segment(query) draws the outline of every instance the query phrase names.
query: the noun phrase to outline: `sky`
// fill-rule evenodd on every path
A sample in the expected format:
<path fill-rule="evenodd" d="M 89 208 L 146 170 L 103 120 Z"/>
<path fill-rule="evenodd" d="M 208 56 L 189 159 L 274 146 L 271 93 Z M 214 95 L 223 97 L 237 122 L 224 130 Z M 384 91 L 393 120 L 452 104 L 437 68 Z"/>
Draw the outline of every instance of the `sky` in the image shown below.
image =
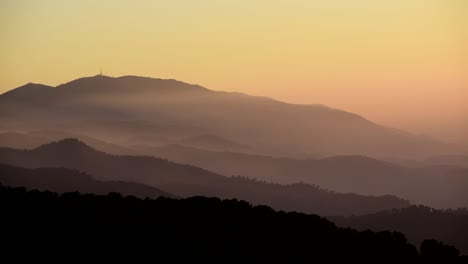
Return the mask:
<path fill-rule="evenodd" d="M 0 93 L 30 82 L 55 86 L 80 77 L 98 74 L 101 67 L 105 76 L 135 75 L 162 78 L 170 78 L 201 85 L 214 90 L 235 91 L 271 97 L 286 102 L 306 104 L 322 104 L 359 114 L 377 123 L 457 143 L 468 143 L 468 1 L 462 0 L 303 0 L 196 0 L 170 0 L 165 1 L 151 0 L 0 0 Z"/>

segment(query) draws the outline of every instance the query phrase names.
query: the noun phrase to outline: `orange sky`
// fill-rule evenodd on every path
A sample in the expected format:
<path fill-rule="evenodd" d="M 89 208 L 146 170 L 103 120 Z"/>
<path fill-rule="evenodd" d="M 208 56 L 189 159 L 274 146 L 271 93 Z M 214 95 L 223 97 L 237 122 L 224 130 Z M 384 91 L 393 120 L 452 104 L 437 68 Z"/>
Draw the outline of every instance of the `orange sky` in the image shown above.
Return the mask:
<path fill-rule="evenodd" d="M 176 79 L 199 84 L 211 89 L 243 92 L 251 94 L 269 96 L 283 101 L 299 103 L 320 103 L 360 114 L 378 123 L 459 142 L 468 142 L 468 82 L 468 0 L 356 0 L 298 1 L 275 0 L 227 1 L 215 0 L 185 1 L 115 0 L 111 1 L 15 0 L 0 0 L 0 93 L 29 82 L 33 82 L 55 85 L 83 76 L 96 75 L 102 66 L 104 73 L 111 76 L 136 75 Z"/>

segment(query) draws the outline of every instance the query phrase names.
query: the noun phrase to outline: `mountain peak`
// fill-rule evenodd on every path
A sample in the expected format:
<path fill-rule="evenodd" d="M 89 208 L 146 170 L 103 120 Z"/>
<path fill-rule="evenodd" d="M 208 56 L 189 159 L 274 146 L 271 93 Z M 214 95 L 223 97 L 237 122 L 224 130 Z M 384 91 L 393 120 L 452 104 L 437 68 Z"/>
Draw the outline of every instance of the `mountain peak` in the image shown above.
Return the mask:
<path fill-rule="evenodd" d="M 49 86 L 41 84 L 33 83 L 27 83 L 27 84 L 1 94 L 7 96 L 26 97 L 38 95 L 42 94 L 54 88 L 54 87 Z"/>
<path fill-rule="evenodd" d="M 94 76 L 80 78 L 58 86 L 56 87 L 63 89 L 75 89 L 81 91 L 103 91 L 128 92 L 149 92 L 156 91 L 160 92 L 179 91 L 194 91 L 198 92 L 202 91 L 206 92 L 210 90 L 198 85 L 183 82 L 173 79 L 164 79 L 145 77 L 128 75 L 119 77 L 113 77 L 102 75 L 96 75 Z"/>
<path fill-rule="evenodd" d="M 66 138 L 59 141 L 53 142 L 46 144 L 40 146 L 33 150 L 38 151 L 64 151 L 66 152 L 71 151 L 84 153 L 95 152 L 97 151 L 95 150 L 76 138 Z"/>

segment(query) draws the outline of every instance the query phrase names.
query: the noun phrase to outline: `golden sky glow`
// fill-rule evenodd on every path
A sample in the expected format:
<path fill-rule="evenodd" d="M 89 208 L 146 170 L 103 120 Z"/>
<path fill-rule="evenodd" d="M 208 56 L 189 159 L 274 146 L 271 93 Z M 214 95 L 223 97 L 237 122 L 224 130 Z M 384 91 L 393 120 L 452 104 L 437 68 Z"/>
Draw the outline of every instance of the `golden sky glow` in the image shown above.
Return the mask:
<path fill-rule="evenodd" d="M 462 0 L 314 0 L 264 0 L 235 1 L 207 0 L 187 1 L 113 0 L 106 1 L 80 0 L 0 0 L 0 93 L 29 82 L 56 85 L 83 76 L 96 75 L 102 66 L 104 74 L 112 76 L 135 75 L 175 79 L 199 84 L 211 89 L 244 92 L 249 94 L 269 96 L 284 101 L 298 103 L 320 103 L 357 113 L 382 124 L 453 140 L 467 139 L 468 129 L 468 1 Z"/>

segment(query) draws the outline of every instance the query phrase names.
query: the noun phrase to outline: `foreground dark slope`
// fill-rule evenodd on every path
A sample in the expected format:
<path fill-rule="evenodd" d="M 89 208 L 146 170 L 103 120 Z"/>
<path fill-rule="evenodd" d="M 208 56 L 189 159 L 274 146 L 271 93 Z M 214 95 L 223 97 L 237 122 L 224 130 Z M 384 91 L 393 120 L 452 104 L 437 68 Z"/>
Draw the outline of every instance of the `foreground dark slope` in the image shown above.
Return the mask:
<path fill-rule="evenodd" d="M 425 239 L 432 238 L 454 246 L 461 250 L 463 254 L 468 254 L 468 213 L 467 209 L 449 210 L 437 210 L 424 206 L 411 206 L 411 207 L 380 212 L 367 215 L 347 217 L 328 217 L 339 226 L 355 228 L 359 230 L 367 230 L 380 231 L 387 230 L 401 232 L 405 234 L 411 243 L 418 244 Z"/>
<path fill-rule="evenodd" d="M 316 184 L 324 188 L 340 192 L 349 192 L 370 195 L 392 194 L 409 200 L 415 204 L 423 204 L 439 208 L 447 208 L 468 207 L 468 169 L 444 165 L 440 166 L 428 165 L 410 168 L 363 156 L 338 156 L 320 159 L 303 159 L 279 158 L 241 153 L 210 151 L 178 145 L 169 145 L 161 147 L 143 149 L 146 154 L 169 159 L 176 162 L 194 165 L 224 175 L 241 175 L 251 178 L 285 184 L 301 181 L 307 183 Z"/>
<path fill-rule="evenodd" d="M 105 194 L 112 192 L 117 192 L 123 195 L 132 195 L 141 198 L 157 198 L 161 196 L 170 197 L 175 197 L 168 193 L 147 185 L 130 182 L 116 181 L 99 181 L 94 179 L 89 175 L 79 171 L 62 168 L 43 168 L 29 169 L 2 164 L 0 164 L 0 183 L 7 186 L 18 187 L 25 187 L 29 189 L 34 189 L 51 191 L 61 193 L 78 191 L 82 193 Z"/>
<path fill-rule="evenodd" d="M 9 241 L 4 248 L 4 256 L 14 255 L 15 259 L 22 258 L 23 254 L 15 255 L 18 248 L 27 252 L 40 252 L 39 256 L 53 256 L 58 252 L 71 256 L 96 258 L 96 254 L 111 259 L 131 256 L 133 260 L 148 257 L 160 259 L 170 258 L 171 262 L 205 262 L 210 261 L 235 263 L 244 262 L 275 263 L 308 263 L 318 261 L 334 262 L 340 260 L 356 263 L 435 263 L 462 263 L 463 259 L 455 248 L 430 240 L 423 242 L 420 256 L 415 247 L 407 242 L 405 237 L 401 233 L 364 231 L 360 232 L 350 229 L 337 228 L 334 224 L 319 216 L 294 213 L 277 212 L 266 206 L 253 206 L 243 201 L 197 197 L 181 200 L 162 198 L 155 200 L 141 200 L 134 197 L 124 197 L 115 193 L 106 196 L 82 195 L 75 193 L 67 193 L 59 196 L 55 193 L 32 191 L 28 192 L 23 188 L 12 189 L 0 186 L 0 207 L 2 211 L 1 226 L 9 226 L 2 234 L 2 239 Z"/>
<path fill-rule="evenodd" d="M 431 140 L 377 125 L 355 114 L 318 105 L 297 105 L 284 103 L 267 98 L 250 96 L 242 94 L 211 91 L 200 86 L 187 84 L 179 81 L 127 76 L 116 78 L 104 76 L 96 76 L 76 80 L 54 88 L 35 84 L 29 84 L 0 95 L 0 121 L 10 126 L 12 131 L 16 128 L 31 129 L 49 128 L 60 129 L 66 128 L 100 138 L 112 138 L 121 142 L 137 144 L 150 144 L 168 139 L 179 139 L 207 134 L 229 139 L 251 147 L 252 152 L 273 155 L 299 156 L 359 154 L 374 156 L 417 156 L 450 152 L 449 147 Z"/>
<path fill-rule="evenodd" d="M 150 185 L 176 195 L 186 197 L 195 195 L 212 196 L 223 198 L 236 198 L 246 200 L 255 204 L 267 204 L 277 209 L 315 213 L 325 215 L 340 215 L 361 214 L 375 212 L 386 209 L 408 207 L 410 202 L 391 196 L 365 196 L 353 194 L 343 194 L 327 191 L 315 186 L 303 184 L 282 185 L 265 183 L 239 177 L 228 178 L 193 166 L 179 164 L 153 157 L 125 156 L 112 155 L 97 151 L 74 139 L 66 139 L 61 141 L 44 145 L 33 150 L 17 150 L 4 148 L 0 148 L 0 162 L 16 166 L 32 168 L 45 167 L 62 167 L 74 169 L 89 173 L 100 180 L 109 180 L 130 181 Z"/>

